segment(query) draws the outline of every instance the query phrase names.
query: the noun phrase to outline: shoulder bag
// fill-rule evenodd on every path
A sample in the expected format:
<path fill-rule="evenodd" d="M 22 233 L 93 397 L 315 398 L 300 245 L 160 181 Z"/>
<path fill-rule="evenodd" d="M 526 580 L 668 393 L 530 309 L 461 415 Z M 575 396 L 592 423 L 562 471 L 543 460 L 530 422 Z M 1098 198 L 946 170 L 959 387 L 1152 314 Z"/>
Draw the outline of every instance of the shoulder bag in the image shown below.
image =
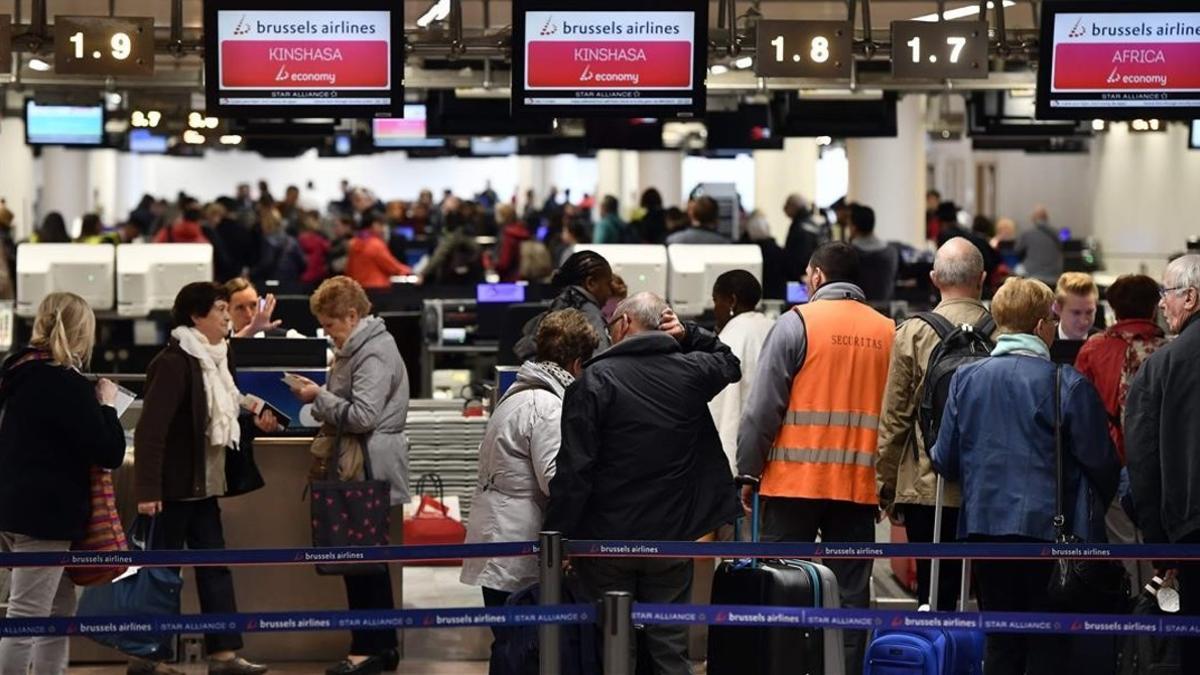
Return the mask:
<path fill-rule="evenodd" d="M 1097 613 L 1123 612 L 1128 596 L 1128 579 L 1123 566 L 1118 561 L 1087 559 L 1057 559 L 1047 589 L 1048 597 L 1052 605 L 1061 611 Z M 1062 434 L 1061 393 L 1061 366 L 1056 366 L 1054 382 L 1056 477 L 1056 514 L 1053 520 L 1057 544 L 1072 545 L 1083 543 L 1071 532 L 1067 519 L 1064 492 L 1064 458 Z M 1080 490 L 1089 489 L 1085 484 L 1081 484 Z"/>
<path fill-rule="evenodd" d="M 73 542 L 71 549 L 75 551 L 95 552 L 127 551 L 127 541 L 116 505 L 113 480 L 110 470 L 93 466 L 90 471 L 90 521 L 82 539 Z M 91 586 L 109 583 L 126 572 L 127 567 L 89 568 L 67 567 L 66 572 L 73 583 L 79 586 Z"/>
<path fill-rule="evenodd" d="M 311 521 L 313 546 L 317 548 L 383 546 L 389 545 L 390 515 L 390 485 L 386 480 L 374 480 L 369 454 L 360 444 L 363 474 L 362 481 L 353 476 L 348 480 L 341 479 L 339 468 L 350 436 L 345 433 L 345 424 L 350 408 L 349 401 L 338 420 L 328 459 L 324 464 L 325 472 L 321 479 L 311 481 Z M 317 573 L 323 575 L 351 576 L 388 573 L 386 563 L 317 564 Z"/>

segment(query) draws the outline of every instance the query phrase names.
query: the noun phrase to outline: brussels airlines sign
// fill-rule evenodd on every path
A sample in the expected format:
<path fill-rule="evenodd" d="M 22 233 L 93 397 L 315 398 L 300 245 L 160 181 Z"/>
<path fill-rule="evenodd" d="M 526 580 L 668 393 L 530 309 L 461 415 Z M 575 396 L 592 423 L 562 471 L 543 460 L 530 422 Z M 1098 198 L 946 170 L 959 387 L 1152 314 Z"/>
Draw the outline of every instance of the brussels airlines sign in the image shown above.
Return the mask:
<path fill-rule="evenodd" d="M 611 12 L 591 11 L 530 11 L 525 15 L 524 56 L 524 89 L 527 105 L 603 105 L 607 102 L 624 105 L 635 103 L 642 105 L 690 105 L 695 84 L 695 13 L 682 11 Z"/>
<path fill-rule="evenodd" d="M 1164 106 L 1193 106 L 1200 102 L 1200 13 L 1085 13 L 1063 12 L 1054 16 L 1053 37 L 1053 54 L 1050 94 L 1092 94 L 1088 96 L 1052 98 L 1051 107 L 1107 106 L 1115 107 Z"/>

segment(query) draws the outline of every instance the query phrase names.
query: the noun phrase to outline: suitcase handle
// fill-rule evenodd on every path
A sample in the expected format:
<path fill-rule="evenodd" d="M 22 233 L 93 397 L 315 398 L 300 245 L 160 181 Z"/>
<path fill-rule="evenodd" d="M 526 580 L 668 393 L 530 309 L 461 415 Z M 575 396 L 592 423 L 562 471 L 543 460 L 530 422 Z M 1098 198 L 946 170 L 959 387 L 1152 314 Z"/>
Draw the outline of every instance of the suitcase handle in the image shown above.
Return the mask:
<path fill-rule="evenodd" d="M 759 543 L 760 537 L 759 526 L 760 494 L 761 480 L 757 477 L 746 475 L 739 475 L 734 478 L 735 485 L 739 488 L 736 493 L 740 504 L 741 500 L 740 488 L 746 486 L 752 487 L 752 506 L 750 518 L 751 530 L 751 541 L 755 543 Z M 735 538 L 740 538 L 735 522 Z M 759 561 L 753 559 L 753 563 L 756 567 Z"/>

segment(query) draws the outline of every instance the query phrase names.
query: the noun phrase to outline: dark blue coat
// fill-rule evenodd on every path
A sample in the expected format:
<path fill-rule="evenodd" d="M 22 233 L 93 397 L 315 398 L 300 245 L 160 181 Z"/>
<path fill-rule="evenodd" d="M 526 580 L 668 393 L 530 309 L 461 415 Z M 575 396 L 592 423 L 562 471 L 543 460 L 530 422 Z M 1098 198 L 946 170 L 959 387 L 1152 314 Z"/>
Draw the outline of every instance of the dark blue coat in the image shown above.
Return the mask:
<path fill-rule="evenodd" d="M 958 523 L 958 536 L 1021 536 L 1044 541 L 1054 540 L 1056 469 L 1053 398 L 1055 365 L 1047 359 L 1019 353 L 993 357 L 959 369 L 954 376 L 938 439 L 931 453 L 935 469 L 949 480 L 961 482 L 964 501 Z M 1120 467 L 1109 435 L 1105 410 L 1094 387 L 1073 367 L 1062 366 L 1061 388 L 1066 512 L 1071 532 L 1085 541 L 1105 541 L 1103 517 L 1116 492 Z"/>

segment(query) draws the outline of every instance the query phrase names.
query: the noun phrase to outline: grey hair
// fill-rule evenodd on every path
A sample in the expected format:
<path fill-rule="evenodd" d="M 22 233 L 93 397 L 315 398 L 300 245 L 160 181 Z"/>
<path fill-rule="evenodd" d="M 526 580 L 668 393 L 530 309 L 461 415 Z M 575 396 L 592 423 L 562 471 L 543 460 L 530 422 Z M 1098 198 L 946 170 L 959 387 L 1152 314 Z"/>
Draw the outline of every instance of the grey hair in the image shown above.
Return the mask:
<path fill-rule="evenodd" d="M 1177 258 L 1169 263 L 1164 274 L 1164 280 L 1167 286 L 1183 288 L 1195 288 L 1200 290 L 1200 254 L 1191 254 Z"/>
<path fill-rule="evenodd" d="M 627 315 L 633 323 L 644 330 L 656 330 L 660 324 L 663 312 L 669 308 L 665 300 L 656 294 L 649 292 L 642 292 L 629 297 L 618 305 L 613 313 L 613 320 Z"/>
<path fill-rule="evenodd" d="M 985 268 L 982 254 L 974 244 L 964 237 L 955 237 L 946 242 L 936 253 L 933 270 L 940 285 L 948 287 L 974 287 L 978 285 Z"/>

